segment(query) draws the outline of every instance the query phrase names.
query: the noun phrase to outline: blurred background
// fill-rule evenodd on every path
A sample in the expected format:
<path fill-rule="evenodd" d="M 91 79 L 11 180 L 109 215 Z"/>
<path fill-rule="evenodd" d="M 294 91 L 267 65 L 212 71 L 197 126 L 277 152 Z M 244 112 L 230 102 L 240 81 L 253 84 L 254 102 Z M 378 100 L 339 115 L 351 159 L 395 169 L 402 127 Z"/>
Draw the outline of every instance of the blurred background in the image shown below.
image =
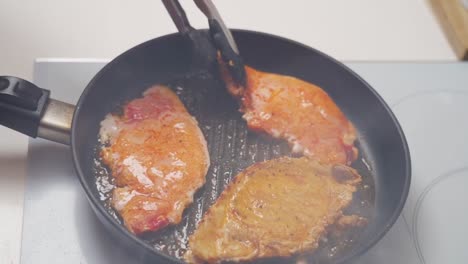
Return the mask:
<path fill-rule="evenodd" d="M 275 0 L 217 0 L 216 5 L 229 27 L 264 31 L 294 39 L 316 48 L 341 60 L 352 61 L 361 60 L 386 61 L 455 60 L 456 57 L 435 18 L 427 0 Z M 137 1 L 119 0 L 83 0 L 79 1 L 55 0 L 0 0 L 0 73 L 30 78 L 34 59 L 40 57 L 62 57 L 111 58 L 141 42 L 175 31 L 175 27 L 159 0 L 141 0 Z M 182 0 L 192 23 L 197 27 L 207 27 L 205 19 L 191 0 Z"/>

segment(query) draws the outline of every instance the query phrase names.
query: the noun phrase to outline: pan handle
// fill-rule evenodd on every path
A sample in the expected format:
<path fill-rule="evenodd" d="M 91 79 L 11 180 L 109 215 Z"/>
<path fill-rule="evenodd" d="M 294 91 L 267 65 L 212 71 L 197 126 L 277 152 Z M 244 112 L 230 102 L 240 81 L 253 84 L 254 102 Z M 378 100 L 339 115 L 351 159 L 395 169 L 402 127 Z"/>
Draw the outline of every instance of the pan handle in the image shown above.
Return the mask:
<path fill-rule="evenodd" d="M 75 106 L 49 98 L 50 94 L 49 90 L 43 89 L 25 80 L 16 77 L 8 76 L 0 76 L 0 124 L 27 135 L 34 138 L 39 137 L 64 144 L 69 144 L 72 119 Z"/>

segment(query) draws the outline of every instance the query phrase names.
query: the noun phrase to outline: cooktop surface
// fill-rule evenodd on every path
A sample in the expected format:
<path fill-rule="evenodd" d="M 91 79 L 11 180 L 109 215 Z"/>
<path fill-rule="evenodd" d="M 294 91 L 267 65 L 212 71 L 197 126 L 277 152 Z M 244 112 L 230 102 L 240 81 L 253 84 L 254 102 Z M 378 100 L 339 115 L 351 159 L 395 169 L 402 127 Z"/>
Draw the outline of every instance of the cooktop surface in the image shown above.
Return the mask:
<path fill-rule="evenodd" d="M 407 138 L 411 153 L 413 174 L 409 197 L 401 216 L 385 237 L 374 247 L 354 263 L 468 263 L 468 252 L 465 248 L 468 231 L 468 208 L 466 187 L 468 183 L 468 63 L 346 63 L 374 87 L 391 107 L 401 124 Z M 123 264 L 140 263 L 139 259 L 130 259 L 119 244 L 111 239 L 93 213 L 73 169 L 69 147 L 39 139 L 30 139 L 28 157 L 28 173 L 26 182 L 21 260 L 22 264 L 37 263 L 82 263 L 95 264 L 108 263 Z M 34 80 L 37 85 L 51 90 L 54 98 L 75 103 L 84 88 L 96 72 L 105 65 L 106 61 L 68 60 L 42 60 L 36 62 Z"/>

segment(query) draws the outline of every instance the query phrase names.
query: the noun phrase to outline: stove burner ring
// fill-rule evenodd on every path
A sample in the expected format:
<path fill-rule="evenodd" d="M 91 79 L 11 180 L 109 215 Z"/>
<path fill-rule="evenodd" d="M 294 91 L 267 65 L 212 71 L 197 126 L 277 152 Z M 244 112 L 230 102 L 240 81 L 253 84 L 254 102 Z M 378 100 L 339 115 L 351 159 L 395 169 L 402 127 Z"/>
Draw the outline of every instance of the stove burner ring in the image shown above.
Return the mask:
<path fill-rule="evenodd" d="M 434 188 L 435 187 L 449 179 L 458 176 L 464 176 L 459 173 L 468 172 L 468 167 L 463 167 L 458 169 L 457 169 L 441 175 L 437 177 L 429 184 L 426 187 L 423 191 L 419 196 L 415 208 L 415 213 L 413 214 L 412 225 L 412 233 L 413 241 L 417 251 L 418 256 L 422 263 L 422 264 L 426 264 L 420 241 L 421 241 L 419 234 L 418 225 L 419 217 L 420 219 L 421 208 L 425 200 Z"/>

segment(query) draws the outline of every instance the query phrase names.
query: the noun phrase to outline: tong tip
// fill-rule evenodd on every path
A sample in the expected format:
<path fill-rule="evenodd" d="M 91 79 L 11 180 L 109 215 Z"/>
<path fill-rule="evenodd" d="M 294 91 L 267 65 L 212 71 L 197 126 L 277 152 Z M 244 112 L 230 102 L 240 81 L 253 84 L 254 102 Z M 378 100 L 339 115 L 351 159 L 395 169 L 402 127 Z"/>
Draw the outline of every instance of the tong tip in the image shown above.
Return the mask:
<path fill-rule="evenodd" d="M 246 84 L 246 74 L 243 60 L 242 58 L 233 47 L 218 21 L 214 19 L 209 20 L 210 33 L 213 39 L 214 44 L 218 50 L 225 65 L 228 69 L 233 81 L 237 84 L 243 86 Z"/>

